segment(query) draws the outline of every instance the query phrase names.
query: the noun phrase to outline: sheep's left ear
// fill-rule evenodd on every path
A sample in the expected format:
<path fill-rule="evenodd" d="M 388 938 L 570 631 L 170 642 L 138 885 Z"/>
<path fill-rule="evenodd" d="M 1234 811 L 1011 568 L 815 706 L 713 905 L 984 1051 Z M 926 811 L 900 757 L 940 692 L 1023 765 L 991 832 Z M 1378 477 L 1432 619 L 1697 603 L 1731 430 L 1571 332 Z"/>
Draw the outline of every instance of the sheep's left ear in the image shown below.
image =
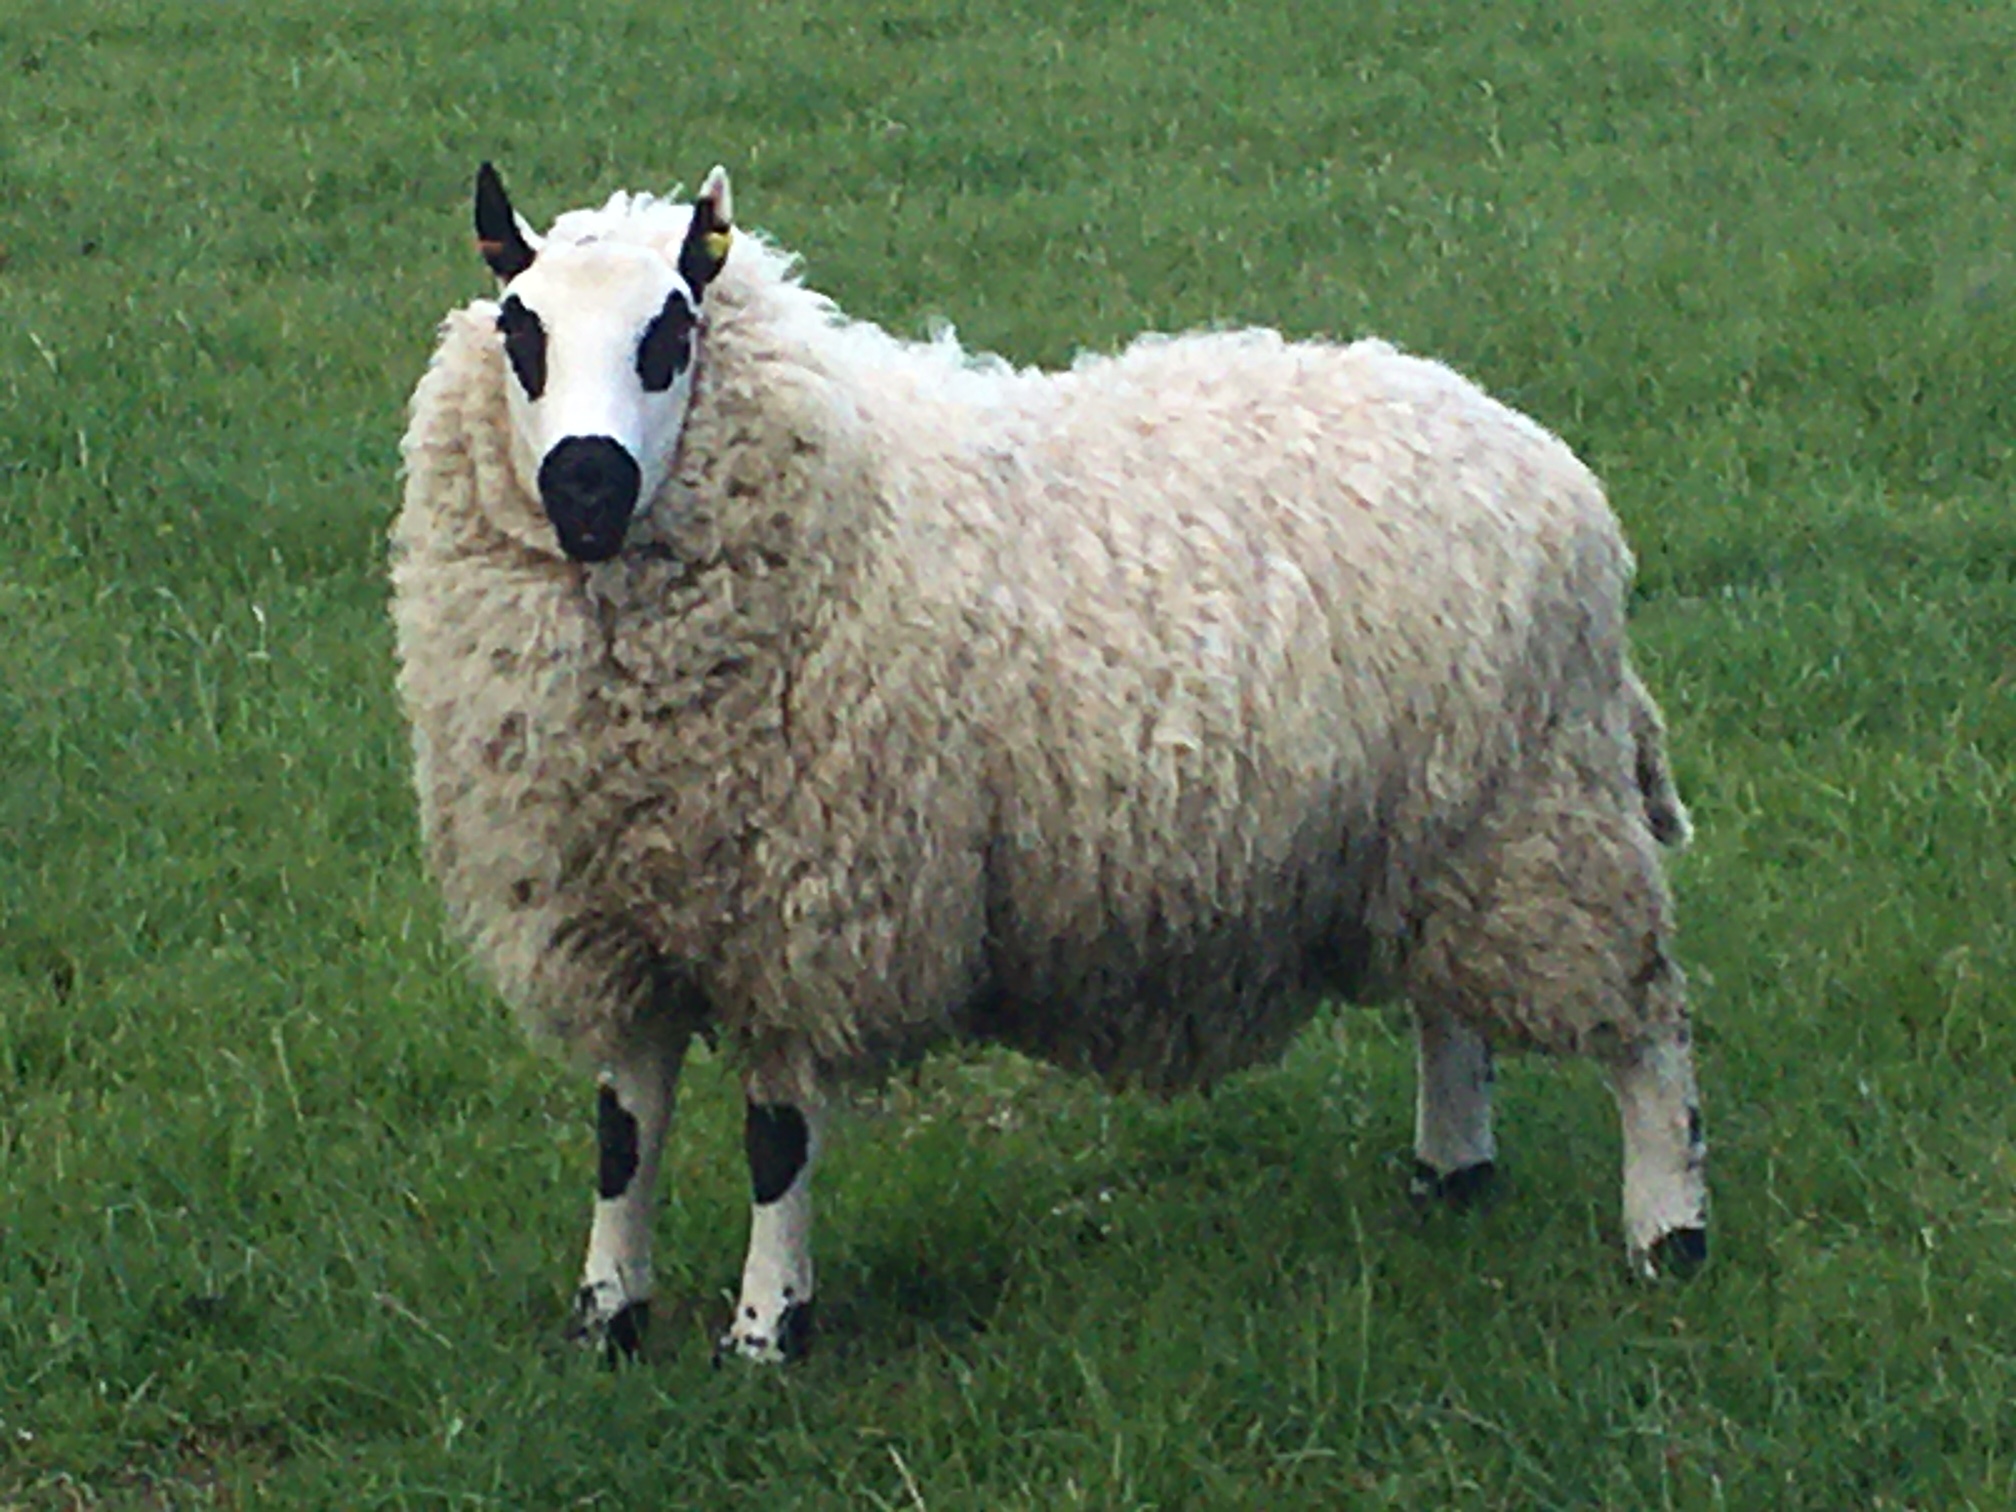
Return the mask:
<path fill-rule="evenodd" d="M 697 299 L 725 264 L 732 237 L 732 208 L 728 175 L 724 168 L 716 165 L 707 176 L 694 200 L 691 219 L 678 257 L 678 270 Z"/>

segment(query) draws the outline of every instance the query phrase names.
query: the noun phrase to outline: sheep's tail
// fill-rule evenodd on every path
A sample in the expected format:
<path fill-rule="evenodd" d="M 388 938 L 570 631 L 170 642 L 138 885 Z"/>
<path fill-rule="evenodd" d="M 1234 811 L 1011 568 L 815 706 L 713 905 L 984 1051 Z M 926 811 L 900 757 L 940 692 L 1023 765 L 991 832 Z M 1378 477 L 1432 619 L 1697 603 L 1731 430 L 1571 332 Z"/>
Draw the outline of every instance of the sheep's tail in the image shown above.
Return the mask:
<path fill-rule="evenodd" d="M 1635 774 L 1650 829 L 1657 842 L 1676 850 L 1684 848 L 1692 838 L 1693 828 L 1689 813 L 1677 790 L 1668 760 L 1665 726 L 1659 710 L 1634 670 L 1627 670 L 1627 697 L 1630 702 L 1630 725 L 1635 751 Z"/>

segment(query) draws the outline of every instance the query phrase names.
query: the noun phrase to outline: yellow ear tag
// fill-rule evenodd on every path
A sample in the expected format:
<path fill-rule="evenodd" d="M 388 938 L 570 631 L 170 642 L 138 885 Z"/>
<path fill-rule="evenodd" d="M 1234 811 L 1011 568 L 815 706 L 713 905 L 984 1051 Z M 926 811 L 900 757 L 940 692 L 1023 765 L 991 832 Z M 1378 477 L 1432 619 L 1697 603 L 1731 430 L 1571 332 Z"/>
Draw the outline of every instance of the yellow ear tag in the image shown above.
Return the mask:
<path fill-rule="evenodd" d="M 710 258 L 717 263 L 724 262 L 732 239 L 732 229 L 725 228 L 706 233 L 703 239 L 705 249 Z"/>

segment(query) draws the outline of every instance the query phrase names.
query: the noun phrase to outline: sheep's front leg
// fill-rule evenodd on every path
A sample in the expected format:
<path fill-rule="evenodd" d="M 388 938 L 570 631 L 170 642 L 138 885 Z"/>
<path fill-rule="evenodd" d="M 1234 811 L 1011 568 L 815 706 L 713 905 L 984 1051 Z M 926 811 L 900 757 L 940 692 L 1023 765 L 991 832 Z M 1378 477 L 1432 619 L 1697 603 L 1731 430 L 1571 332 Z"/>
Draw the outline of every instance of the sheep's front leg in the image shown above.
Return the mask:
<path fill-rule="evenodd" d="M 1630 1259 L 1641 1274 L 1684 1276 L 1700 1266 L 1707 1255 L 1705 1148 L 1689 1036 L 1685 1024 L 1634 1045 L 1603 1065 L 1623 1121 L 1624 1225 Z"/>
<path fill-rule="evenodd" d="M 750 1239 L 735 1316 L 717 1346 L 717 1357 L 728 1354 L 775 1364 L 802 1355 L 809 1344 L 814 1284 L 811 1179 L 821 1141 L 824 1114 L 816 1101 L 808 1098 L 770 1100 L 753 1078 L 747 1089 L 745 1136 L 753 1199 Z"/>
<path fill-rule="evenodd" d="M 1490 1046 L 1476 1030 L 1446 1010 L 1430 1003 L 1415 1005 L 1418 1071 L 1413 1196 L 1419 1201 L 1443 1200 L 1460 1209 L 1486 1194 L 1495 1177 L 1495 1142 L 1492 1130 L 1491 1098 L 1494 1075 Z"/>
<path fill-rule="evenodd" d="M 597 1194 L 581 1283 L 576 1295 L 570 1337 L 617 1357 L 637 1355 L 647 1325 L 652 1292 L 651 1231 L 660 1161 L 672 1116 L 687 1037 L 668 1035 L 639 1036 L 602 1072 L 597 1099 L 598 1171 Z"/>

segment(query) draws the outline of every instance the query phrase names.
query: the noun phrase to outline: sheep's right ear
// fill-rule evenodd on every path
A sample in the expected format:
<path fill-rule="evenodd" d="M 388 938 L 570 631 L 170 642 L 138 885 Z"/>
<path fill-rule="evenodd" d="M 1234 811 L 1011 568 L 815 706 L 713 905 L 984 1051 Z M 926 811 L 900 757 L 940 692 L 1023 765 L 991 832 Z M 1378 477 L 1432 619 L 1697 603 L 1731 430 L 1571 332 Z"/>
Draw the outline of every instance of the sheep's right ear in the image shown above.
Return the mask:
<path fill-rule="evenodd" d="M 534 261 L 536 249 L 511 206 L 499 176 L 490 162 L 480 164 L 475 183 L 474 217 L 479 251 L 500 282 L 507 283 L 525 271 Z"/>

